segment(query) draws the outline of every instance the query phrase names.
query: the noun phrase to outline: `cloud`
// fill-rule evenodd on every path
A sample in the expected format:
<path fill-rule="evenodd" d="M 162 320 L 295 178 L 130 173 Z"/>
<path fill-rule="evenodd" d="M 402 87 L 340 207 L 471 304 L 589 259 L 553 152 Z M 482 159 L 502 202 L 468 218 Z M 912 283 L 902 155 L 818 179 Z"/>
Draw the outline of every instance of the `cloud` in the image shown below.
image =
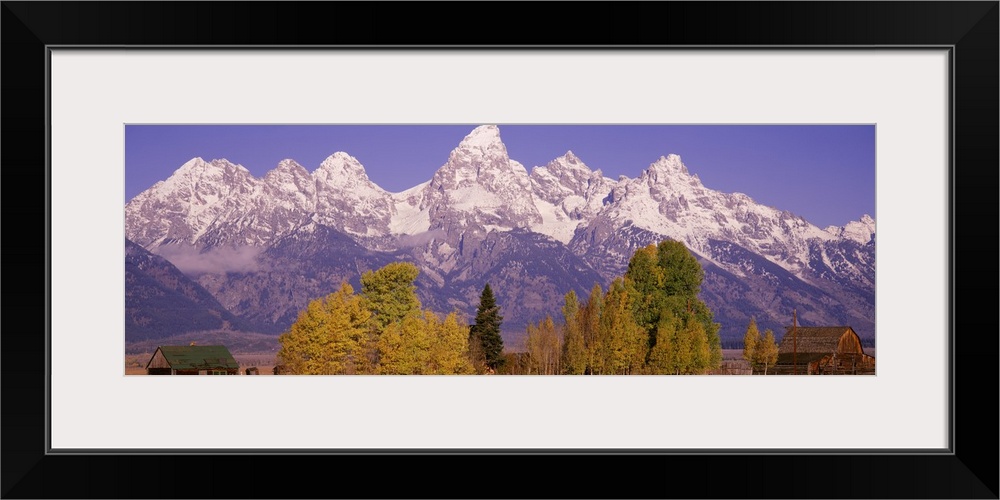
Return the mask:
<path fill-rule="evenodd" d="M 156 249 L 155 253 L 169 261 L 186 275 L 193 276 L 204 274 L 223 274 L 229 272 L 253 272 L 259 269 L 257 258 L 264 248 L 250 246 L 234 247 L 211 247 L 203 250 L 187 244 L 174 244 L 162 246 Z"/>

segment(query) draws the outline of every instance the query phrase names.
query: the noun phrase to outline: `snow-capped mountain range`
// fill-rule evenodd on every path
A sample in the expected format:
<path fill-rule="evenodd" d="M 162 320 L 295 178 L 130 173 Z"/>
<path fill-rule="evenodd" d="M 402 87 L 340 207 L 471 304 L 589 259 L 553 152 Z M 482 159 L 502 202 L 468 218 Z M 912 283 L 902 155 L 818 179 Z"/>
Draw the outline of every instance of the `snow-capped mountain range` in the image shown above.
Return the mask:
<path fill-rule="evenodd" d="M 702 296 L 717 313 L 724 339 L 742 335 L 751 313 L 780 336 L 796 307 L 803 324 L 850 324 L 866 339 L 874 339 L 875 221 L 868 214 L 842 227 L 820 228 L 791 213 L 756 203 L 745 194 L 720 192 L 705 187 L 676 154 L 658 158 L 636 178 L 609 179 L 570 152 L 530 171 L 509 156 L 496 125 L 476 127 L 454 150 L 428 181 L 396 194 L 386 191 L 370 180 L 360 162 L 345 152 L 335 152 L 311 172 L 290 158 L 260 178 L 231 161 L 194 158 L 126 204 L 126 239 L 181 265 L 226 249 L 253 248 L 253 266 L 234 272 L 201 272 L 195 277 L 228 311 L 257 324 L 260 330 L 281 331 L 308 300 L 330 292 L 335 285 L 316 278 L 355 280 L 364 266 L 397 259 L 412 260 L 423 269 L 417 287 L 425 304 L 472 314 L 483 283 L 508 292 L 505 327 L 518 328 L 544 314 L 557 315 L 563 294 L 573 288 L 585 297 L 595 280 L 604 286 L 621 273 L 637 248 L 668 238 L 682 241 L 698 256 L 707 272 Z M 279 306 L 264 306 L 258 295 L 275 296 L 282 295 Z M 339 255 L 316 244 L 322 240 L 339 249 Z"/>

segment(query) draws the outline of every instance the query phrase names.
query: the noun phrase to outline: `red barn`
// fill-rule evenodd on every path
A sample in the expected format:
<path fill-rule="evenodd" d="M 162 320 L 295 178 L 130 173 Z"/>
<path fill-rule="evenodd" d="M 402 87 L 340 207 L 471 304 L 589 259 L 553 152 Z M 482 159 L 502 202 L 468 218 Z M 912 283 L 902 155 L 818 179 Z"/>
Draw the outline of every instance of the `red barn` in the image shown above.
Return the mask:
<path fill-rule="evenodd" d="M 849 326 L 809 327 L 799 326 L 795 328 L 789 326 L 779 346 L 779 355 L 776 363 L 769 373 L 782 374 L 807 374 L 828 375 L 875 374 L 875 358 L 865 353 L 858 334 Z"/>

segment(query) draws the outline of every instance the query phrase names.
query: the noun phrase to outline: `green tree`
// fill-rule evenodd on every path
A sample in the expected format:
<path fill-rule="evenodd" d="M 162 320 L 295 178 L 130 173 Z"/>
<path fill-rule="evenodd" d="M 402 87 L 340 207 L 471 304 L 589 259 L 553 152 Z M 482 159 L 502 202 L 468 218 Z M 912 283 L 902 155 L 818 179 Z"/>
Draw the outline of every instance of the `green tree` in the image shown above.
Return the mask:
<path fill-rule="evenodd" d="M 758 368 L 758 361 L 759 357 L 757 351 L 762 339 L 754 318 L 752 316 L 743 340 L 744 345 L 743 350 L 743 357 L 751 366 L 752 370 Z"/>
<path fill-rule="evenodd" d="M 338 374 L 371 373 L 371 368 L 365 356 L 368 341 L 366 324 L 372 315 L 364 306 L 363 300 L 354 294 L 353 288 L 345 282 L 339 290 L 325 297 L 311 301 L 288 331 L 279 337 L 280 348 L 277 357 L 279 365 L 283 365 L 286 373 L 295 374 Z"/>
<path fill-rule="evenodd" d="M 766 376 L 768 367 L 774 365 L 778 359 L 779 349 L 772 330 L 768 329 L 765 332 L 764 339 L 757 345 L 757 362 L 764 367 L 764 373 Z"/>
<path fill-rule="evenodd" d="M 658 265 L 657 254 L 657 248 L 654 244 L 638 249 L 630 260 L 625 276 L 626 285 L 632 298 L 633 310 L 636 322 L 648 332 L 654 331 L 659 319 L 660 312 L 664 310 L 666 295 L 664 290 L 665 284 L 664 269 Z"/>
<path fill-rule="evenodd" d="M 583 374 L 586 368 L 586 350 L 578 318 L 579 304 L 578 298 L 574 291 L 569 291 L 564 298 L 564 305 L 562 310 L 564 319 L 563 329 L 562 368 L 562 373 L 574 375 Z"/>
<path fill-rule="evenodd" d="M 503 318 L 500 314 L 494 295 L 488 282 L 482 291 L 475 321 L 470 330 L 470 340 L 477 345 L 478 351 L 482 357 L 482 362 L 491 369 L 496 370 L 503 362 L 503 340 L 500 333 Z"/>
<path fill-rule="evenodd" d="M 659 337 L 656 331 L 662 315 L 669 313 L 679 318 L 686 318 L 689 313 L 700 323 L 707 344 L 708 354 L 699 358 L 699 362 L 706 363 L 705 369 L 720 367 L 722 358 L 721 343 L 718 333 L 720 325 L 713 322 L 713 312 L 697 297 L 705 273 L 697 260 L 680 241 L 665 240 L 656 245 L 652 245 L 639 249 L 630 260 L 625 276 L 626 287 L 631 295 L 635 320 L 647 332 L 647 341 L 652 349 Z M 698 334 L 688 340 L 695 341 L 702 336 Z M 684 326 L 689 322 L 685 319 Z"/>
<path fill-rule="evenodd" d="M 393 262 L 375 271 L 367 271 L 361 277 L 362 295 L 367 302 L 367 306 L 372 313 L 374 322 L 378 331 L 383 330 L 388 324 L 400 321 L 409 314 L 420 310 L 421 305 L 417 296 L 414 282 L 419 274 L 419 270 L 414 264 L 407 262 Z"/>

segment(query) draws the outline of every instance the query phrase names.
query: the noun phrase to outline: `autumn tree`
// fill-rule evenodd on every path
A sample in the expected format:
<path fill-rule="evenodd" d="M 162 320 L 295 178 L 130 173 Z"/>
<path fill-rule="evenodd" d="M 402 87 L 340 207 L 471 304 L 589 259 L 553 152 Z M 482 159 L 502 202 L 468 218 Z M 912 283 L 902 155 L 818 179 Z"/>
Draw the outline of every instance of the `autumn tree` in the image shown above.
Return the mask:
<path fill-rule="evenodd" d="M 563 340 L 561 357 L 562 373 L 574 375 L 583 374 L 586 368 L 586 349 L 580 325 L 578 312 L 580 307 L 576 293 L 572 290 L 564 296 L 564 305 L 562 309 L 564 321 L 563 326 Z"/>
<path fill-rule="evenodd" d="M 377 343 L 379 354 L 379 362 L 378 373 L 399 375 L 420 374 L 427 373 L 430 357 L 431 338 L 427 321 L 421 313 L 414 312 L 397 321 L 389 323 L 379 337 Z"/>
<path fill-rule="evenodd" d="M 561 348 L 559 339 L 554 322 L 548 315 L 544 320 L 540 320 L 537 326 L 529 323 L 527 327 L 527 335 L 525 341 L 526 352 L 528 359 L 528 373 L 547 375 L 558 374 Z"/>
<path fill-rule="evenodd" d="M 609 374 L 622 374 L 639 373 L 644 365 L 648 348 L 647 333 L 635 320 L 629 295 L 622 279 L 617 277 L 612 283 L 604 298 L 601 311 L 599 337 L 601 344 L 600 355 L 603 359 L 600 363 Z"/>
<path fill-rule="evenodd" d="M 603 305 L 603 293 L 599 284 L 595 283 L 586 302 L 578 312 L 578 324 L 584 341 L 586 361 L 585 374 L 601 374 L 603 367 L 603 359 L 600 355 L 603 351 L 600 327 L 601 309 Z"/>
<path fill-rule="evenodd" d="M 488 368 L 495 370 L 503 363 L 503 341 L 500 331 L 503 319 L 499 312 L 494 295 L 488 282 L 482 291 L 475 321 L 470 330 L 470 342 L 475 344 L 482 361 Z"/>
<path fill-rule="evenodd" d="M 777 361 L 779 353 L 779 349 L 772 330 L 768 329 L 765 332 L 764 339 L 758 345 L 756 351 L 758 364 L 763 366 L 765 376 L 769 366 L 773 366 Z"/>
<path fill-rule="evenodd" d="M 690 342 L 690 346 L 691 360 L 685 372 L 691 374 L 701 374 L 712 368 L 719 366 L 713 363 L 712 355 L 707 334 L 704 324 L 695 317 L 693 313 L 689 313 L 686 318 L 682 333 Z"/>
<path fill-rule="evenodd" d="M 762 339 L 754 317 L 751 317 L 748 327 L 743 339 L 743 357 L 751 366 L 752 370 L 758 368 L 758 355 L 757 350 L 762 341 Z"/>
<path fill-rule="evenodd" d="M 362 294 L 373 316 L 373 321 L 379 331 L 391 323 L 400 321 L 409 314 L 420 310 L 421 305 L 417 296 L 415 282 L 420 270 L 414 264 L 407 262 L 393 262 L 375 271 L 368 270 L 361 276 Z"/>
<path fill-rule="evenodd" d="M 345 281 L 339 290 L 325 297 L 311 301 L 286 333 L 279 336 L 280 349 L 277 355 L 279 365 L 283 365 L 285 372 L 292 374 L 341 374 L 370 373 L 372 369 L 365 356 L 368 341 L 367 323 L 371 316 L 362 299 L 354 294 L 353 288 Z"/>
<path fill-rule="evenodd" d="M 428 320 L 428 324 L 432 324 L 430 367 L 431 374 L 473 374 L 473 368 L 470 361 L 468 340 L 469 336 L 469 327 L 459 320 L 456 312 L 452 312 L 446 316 L 443 321 L 438 321 L 436 316 Z"/>
<path fill-rule="evenodd" d="M 473 371 L 468 356 L 468 327 L 460 324 L 456 313 L 449 314 L 443 320 L 433 311 L 411 312 L 400 321 L 390 323 L 378 339 L 379 360 L 378 373 L 400 375 L 435 374 L 469 374 Z"/>
<path fill-rule="evenodd" d="M 287 332 L 279 337 L 281 347 L 277 358 L 284 372 L 294 374 L 462 374 L 473 372 L 469 357 L 469 329 L 455 312 L 442 319 L 434 312 L 420 309 L 413 282 L 417 275 L 416 267 L 411 264 L 396 262 L 375 271 L 367 271 L 362 277 L 363 295 L 355 295 L 352 287 L 345 282 L 337 292 L 311 302 Z"/>
<path fill-rule="evenodd" d="M 689 362 L 686 358 L 687 353 L 681 353 L 682 347 L 679 342 L 680 327 L 681 323 L 679 318 L 668 312 L 659 316 L 660 320 L 655 329 L 655 341 L 648 357 L 647 366 L 648 372 L 652 374 L 678 374 Z"/>

